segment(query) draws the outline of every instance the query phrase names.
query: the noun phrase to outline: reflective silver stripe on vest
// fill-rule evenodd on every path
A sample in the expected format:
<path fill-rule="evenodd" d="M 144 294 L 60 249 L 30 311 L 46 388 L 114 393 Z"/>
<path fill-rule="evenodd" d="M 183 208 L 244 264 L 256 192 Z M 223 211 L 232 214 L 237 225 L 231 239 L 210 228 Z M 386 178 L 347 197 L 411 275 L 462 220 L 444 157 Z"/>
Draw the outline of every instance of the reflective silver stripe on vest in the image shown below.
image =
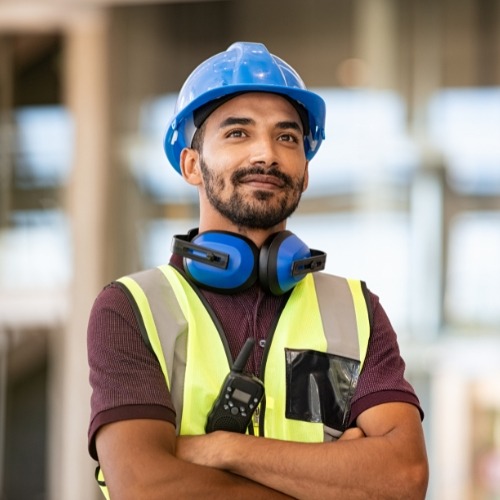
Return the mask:
<path fill-rule="evenodd" d="M 313 275 L 324 334 L 328 344 L 327 351 L 340 356 L 360 361 L 361 355 L 359 343 L 358 329 L 352 293 L 346 279 L 341 277 L 324 273 L 317 273 Z M 324 442 L 336 440 L 342 435 L 342 431 L 329 427 L 323 424 Z"/>
<path fill-rule="evenodd" d="M 182 416 L 184 378 L 187 359 L 187 341 L 188 323 L 182 312 L 174 292 L 168 280 L 159 268 L 153 268 L 129 276 L 142 288 L 147 297 L 157 330 L 171 383 L 170 390 L 173 404 L 176 411 L 176 427 L 180 429 L 180 420 Z"/>
<path fill-rule="evenodd" d="M 352 295 L 346 279 L 336 276 L 323 273 L 318 273 L 314 275 L 314 280 L 316 291 L 324 333 L 328 343 L 328 351 L 351 359 L 360 360 L 360 349 L 357 328 L 357 324 Z"/>

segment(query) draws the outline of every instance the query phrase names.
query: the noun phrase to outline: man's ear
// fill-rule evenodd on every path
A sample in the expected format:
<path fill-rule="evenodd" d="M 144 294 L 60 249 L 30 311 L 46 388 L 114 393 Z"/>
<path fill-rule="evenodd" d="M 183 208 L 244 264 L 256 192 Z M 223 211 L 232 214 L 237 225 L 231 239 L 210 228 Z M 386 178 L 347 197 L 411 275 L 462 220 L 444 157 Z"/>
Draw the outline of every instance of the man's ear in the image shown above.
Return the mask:
<path fill-rule="evenodd" d="M 185 148 L 181 151 L 180 160 L 180 164 L 181 172 L 183 177 L 189 184 L 194 185 L 200 185 L 202 181 L 201 171 L 199 167 L 199 154 L 196 150 L 189 148 Z"/>

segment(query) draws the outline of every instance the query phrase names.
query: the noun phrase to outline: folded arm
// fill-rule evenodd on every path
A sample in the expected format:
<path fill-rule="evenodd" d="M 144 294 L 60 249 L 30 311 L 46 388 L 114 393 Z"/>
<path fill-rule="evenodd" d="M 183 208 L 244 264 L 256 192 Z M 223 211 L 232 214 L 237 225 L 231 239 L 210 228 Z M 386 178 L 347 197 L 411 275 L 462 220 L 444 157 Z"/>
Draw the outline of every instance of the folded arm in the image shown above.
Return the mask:
<path fill-rule="evenodd" d="M 353 499 L 423 499 L 427 488 L 428 468 L 424 441 L 419 412 L 413 405 L 402 403 L 387 403 L 368 409 L 357 418 L 357 425 L 366 437 L 359 439 L 343 439 L 330 443 L 309 444 L 275 440 L 224 432 L 218 432 L 203 436 L 181 438 L 178 442 L 177 455 L 184 460 L 229 471 L 300 499 L 348 498 Z"/>
<path fill-rule="evenodd" d="M 139 419 L 120 421 L 103 426 L 97 433 L 96 444 L 100 464 L 112 499 L 129 500 L 151 500 L 173 498 L 177 500 L 197 498 L 212 499 L 228 498 L 237 499 L 284 499 L 288 496 L 242 476 L 218 469 L 186 462 L 175 456 L 176 438 L 174 426 L 166 421 Z"/>

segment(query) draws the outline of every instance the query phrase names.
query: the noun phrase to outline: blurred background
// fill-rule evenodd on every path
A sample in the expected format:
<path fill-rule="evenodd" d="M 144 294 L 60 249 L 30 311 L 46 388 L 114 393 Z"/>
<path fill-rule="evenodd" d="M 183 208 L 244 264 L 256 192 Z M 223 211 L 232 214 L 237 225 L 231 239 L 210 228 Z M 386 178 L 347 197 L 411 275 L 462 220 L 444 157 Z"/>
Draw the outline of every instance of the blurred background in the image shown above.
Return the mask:
<path fill-rule="evenodd" d="M 90 398 L 86 353 L 86 325 L 93 300 L 104 285 L 118 276 L 168 261 L 171 236 L 195 226 L 198 213 L 196 191 L 186 187 L 162 154 L 162 136 L 178 90 L 191 70 L 206 57 L 226 49 L 234 40 L 259 41 L 297 69 L 307 84 L 327 101 L 327 138 L 310 167 L 310 186 L 288 226 L 312 247 L 328 252 L 327 269 L 333 273 L 363 279 L 380 298 L 397 330 L 410 381 L 414 384 L 426 414 L 424 423 L 431 469 L 428 500 L 500 499 L 500 149 L 500 0 L 224 0 L 220 1 L 62 0 L 0 0 L 0 498 L 4 500 L 93 500 L 100 497 L 92 475 L 95 466 L 85 450 Z"/>

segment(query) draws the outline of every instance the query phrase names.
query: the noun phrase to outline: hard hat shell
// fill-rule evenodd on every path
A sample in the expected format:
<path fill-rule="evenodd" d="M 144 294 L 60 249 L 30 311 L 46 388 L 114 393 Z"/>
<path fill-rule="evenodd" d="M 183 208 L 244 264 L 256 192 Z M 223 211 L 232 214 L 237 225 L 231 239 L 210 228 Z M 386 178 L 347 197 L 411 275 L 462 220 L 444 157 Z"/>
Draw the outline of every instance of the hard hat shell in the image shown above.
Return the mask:
<path fill-rule="evenodd" d="M 170 122 L 164 138 L 164 150 L 171 164 L 180 174 L 180 153 L 186 147 L 190 147 L 195 130 L 193 112 L 208 103 L 225 96 L 246 92 L 269 92 L 283 95 L 297 102 L 307 110 L 309 121 L 309 132 L 305 139 L 305 153 L 308 160 L 312 159 L 324 138 L 325 120 L 326 111 L 324 101 L 319 95 L 307 90 L 303 81 L 293 68 L 277 56 L 270 54 L 264 44 L 247 42 L 238 42 L 233 44 L 225 51 L 211 57 L 199 65 L 190 75 L 180 90 L 173 117 Z"/>

